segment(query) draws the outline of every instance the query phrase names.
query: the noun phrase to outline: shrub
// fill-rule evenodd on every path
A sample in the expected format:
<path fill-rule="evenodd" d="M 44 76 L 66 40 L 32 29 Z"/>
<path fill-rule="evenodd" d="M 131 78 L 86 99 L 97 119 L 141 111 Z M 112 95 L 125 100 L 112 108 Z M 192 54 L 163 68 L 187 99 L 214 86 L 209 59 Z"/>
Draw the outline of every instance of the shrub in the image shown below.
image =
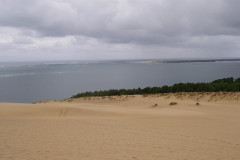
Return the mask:
<path fill-rule="evenodd" d="M 175 102 L 170 102 L 170 106 L 177 105 L 179 103 Z"/>

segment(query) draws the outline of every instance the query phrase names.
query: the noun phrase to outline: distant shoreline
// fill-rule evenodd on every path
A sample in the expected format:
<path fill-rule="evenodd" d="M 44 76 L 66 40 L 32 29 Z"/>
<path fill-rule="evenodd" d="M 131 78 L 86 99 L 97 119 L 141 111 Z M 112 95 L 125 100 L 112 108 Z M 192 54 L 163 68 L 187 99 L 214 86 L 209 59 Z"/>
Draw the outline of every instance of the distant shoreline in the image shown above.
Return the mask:
<path fill-rule="evenodd" d="M 153 60 L 149 60 L 143 61 L 146 63 L 154 64 L 155 63 L 187 63 L 202 62 L 229 62 L 240 61 L 240 59 L 194 59 L 190 60 L 159 60 L 155 61 Z"/>

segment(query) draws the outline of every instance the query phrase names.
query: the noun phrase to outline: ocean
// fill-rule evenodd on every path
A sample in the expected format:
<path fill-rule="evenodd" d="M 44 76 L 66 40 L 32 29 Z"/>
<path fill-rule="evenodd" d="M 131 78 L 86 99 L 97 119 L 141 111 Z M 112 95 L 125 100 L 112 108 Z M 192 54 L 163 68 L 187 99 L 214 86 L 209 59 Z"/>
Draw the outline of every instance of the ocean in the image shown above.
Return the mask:
<path fill-rule="evenodd" d="M 38 62 L 0 62 L 0 102 L 7 102 L 30 103 L 43 100 L 62 99 L 68 98 L 77 93 L 87 91 L 104 90 L 108 89 L 135 88 L 141 87 L 170 85 L 182 82 L 209 82 L 218 79 L 228 77 L 240 78 L 240 61 L 231 61 L 189 62 L 181 61 L 178 63 L 167 62 L 155 63 L 145 63 L 148 61 L 127 60 L 122 61 L 72 61 Z"/>

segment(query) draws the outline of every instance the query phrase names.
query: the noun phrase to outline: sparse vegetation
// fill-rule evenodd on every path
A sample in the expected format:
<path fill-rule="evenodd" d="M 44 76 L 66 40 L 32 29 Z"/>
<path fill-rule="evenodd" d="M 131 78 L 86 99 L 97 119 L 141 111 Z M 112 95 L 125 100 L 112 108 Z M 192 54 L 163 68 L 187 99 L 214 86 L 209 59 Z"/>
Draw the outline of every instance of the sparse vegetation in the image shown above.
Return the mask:
<path fill-rule="evenodd" d="M 197 102 L 196 105 L 199 106 L 200 104 L 201 103 Z"/>
<path fill-rule="evenodd" d="M 180 83 L 169 86 L 166 85 L 161 87 L 148 87 L 144 88 L 124 89 L 117 89 L 103 90 L 91 92 L 92 91 L 80 93 L 73 96 L 70 98 L 86 97 L 101 96 L 105 98 L 105 96 L 109 96 L 130 95 L 136 95 L 136 94 L 141 95 L 154 94 L 163 93 L 167 93 L 188 92 L 239 92 L 240 90 L 240 78 L 235 79 L 232 77 L 228 78 L 225 78 L 216 80 L 209 83 Z"/>

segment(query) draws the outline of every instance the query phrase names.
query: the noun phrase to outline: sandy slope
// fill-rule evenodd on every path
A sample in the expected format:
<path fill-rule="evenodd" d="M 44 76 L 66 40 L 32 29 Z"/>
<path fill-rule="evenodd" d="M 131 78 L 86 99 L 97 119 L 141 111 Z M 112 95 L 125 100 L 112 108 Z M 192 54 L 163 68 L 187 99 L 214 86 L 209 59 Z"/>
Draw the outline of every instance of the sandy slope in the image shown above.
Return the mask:
<path fill-rule="evenodd" d="M 0 160 L 68 160 L 77 160 L 81 159 L 86 160 L 108 160 L 119 159 L 150 160 L 154 159 L 159 160 L 209 160 L 236 160 L 240 159 L 240 93 L 198 94 L 190 93 L 192 94 L 171 94 L 152 96 L 128 96 L 116 97 L 71 99 L 62 101 L 51 101 L 34 104 L 14 104 L 0 103 Z M 173 107 L 169 105 L 170 101 L 179 103 Z M 196 105 L 197 101 L 201 105 Z"/>

